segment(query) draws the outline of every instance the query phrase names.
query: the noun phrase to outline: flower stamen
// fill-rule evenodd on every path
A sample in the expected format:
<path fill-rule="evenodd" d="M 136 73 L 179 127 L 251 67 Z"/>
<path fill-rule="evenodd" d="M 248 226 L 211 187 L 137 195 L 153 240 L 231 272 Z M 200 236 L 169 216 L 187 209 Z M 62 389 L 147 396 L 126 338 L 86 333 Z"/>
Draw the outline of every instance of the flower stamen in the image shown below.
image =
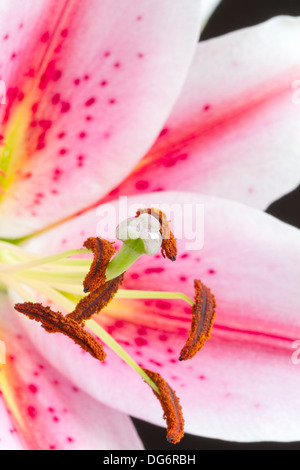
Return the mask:
<path fill-rule="evenodd" d="M 195 300 L 192 310 L 193 317 L 189 336 L 186 343 L 181 351 L 179 359 L 180 361 L 190 359 L 202 348 L 206 340 L 210 338 L 212 328 L 215 315 L 215 310 L 216 304 L 214 295 L 211 292 L 200 280 L 194 280 L 194 285 L 196 293 Z"/>
<path fill-rule="evenodd" d="M 102 327 L 99 323 L 92 319 L 91 319 L 86 322 L 86 327 L 101 339 L 102 342 L 104 343 L 116 354 L 129 366 L 142 377 L 145 382 L 158 394 L 160 394 L 157 385 L 153 381 L 147 374 L 133 359 L 114 338 Z"/>
<path fill-rule="evenodd" d="M 123 281 L 124 275 L 123 274 L 111 280 L 100 286 L 94 290 L 87 296 L 82 298 L 76 306 L 75 310 L 68 314 L 67 317 L 72 319 L 77 322 L 81 324 L 92 317 L 95 314 L 100 312 L 112 299 L 118 290 Z"/>
<path fill-rule="evenodd" d="M 199 350 L 210 336 L 215 314 L 215 299 L 210 290 L 199 280 L 194 280 L 195 294 L 194 301 L 181 292 L 143 291 L 119 289 L 123 282 L 125 272 L 143 255 L 154 255 L 160 248 L 163 256 L 175 262 L 177 252 L 176 239 L 170 230 L 170 226 L 165 214 L 157 209 L 140 209 L 134 218 L 128 219 L 118 226 L 117 237 L 124 243 L 117 253 L 112 243 L 102 238 L 89 237 L 84 243 L 84 249 L 71 250 L 51 256 L 40 258 L 34 254 L 24 252 L 20 249 L 0 241 L 1 259 L 0 279 L 4 286 L 13 290 L 24 300 L 23 304 L 16 304 L 15 309 L 29 318 L 41 323 L 42 328 L 49 333 L 61 333 L 67 336 L 96 359 L 102 361 L 107 357 L 102 345 L 106 345 L 139 374 L 152 389 L 161 404 L 167 425 L 167 440 L 171 443 L 177 444 L 184 435 L 184 420 L 180 403 L 176 393 L 158 373 L 140 367 L 107 331 L 91 317 L 103 310 L 113 298 L 158 299 L 176 299 L 184 301 L 192 306 L 192 322 L 189 336 L 180 354 L 179 360 L 191 359 Z M 71 312 L 65 315 L 39 303 L 32 297 L 32 290 L 42 296 L 53 301 L 62 312 Z M 74 255 L 87 254 L 90 250 L 93 254 L 93 259 L 69 258 Z M 123 237 L 123 228 L 126 233 Z"/>
<path fill-rule="evenodd" d="M 160 232 L 162 237 L 161 252 L 164 258 L 165 256 L 172 261 L 176 261 L 177 251 L 177 247 L 176 240 L 173 234 L 170 229 L 170 223 L 167 219 L 166 215 L 162 211 L 155 208 L 149 208 L 147 209 L 139 209 L 136 214 L 136 217 L 139 217 L 141 214 L 146 213 L 153 216 L 159 221 L 160 225 Z"/>
<path fill-rule="evenodd" d="M 103 362 L 106 356 L 102 346 L 92 335 L 82 328 L 82 326 L 71 318 L 62 315 L 62 313 L 52 311 L 50 307 L 46 307 L 39 303 L 26 302 L 22 304 L 18 303 L 15 305 L 15 309 L 19 312 L 26 315 L 30 319 L 40 322 L 45 330 L 50 333 L 61 333 L 69 337 L 77 344 L 95 358 Z"/>
<path fill-rule="evenodd" d="M 159 374 L 146 369 L 144 369 L 145 372 L 157 386 L 160 394 L 158 394 L 153 390 L 154 393 L 160 402 L 164 413 L 163 417 L 166 421 L 167 425 L 167 438 L 168 442 L 175 444 L 180 441 L 184 434 L 184 420 L 182 412 L 182 408 L 174 390 L 170 386 Z"/>
<path fill-rule="evenodd" d="M 75 259 L 65 259 L 73 255 L 78 255 L 88 253 L 90 252 L 86 249 L 78 249 L 70 250 L 53 255 L 45 257 L 40 257 L 37 255 L 28 253 L 16 246 L 5 242 L 0 242 L 0 250 L 4 248 L 4 253 L 6 250 L 6 255 L 13 259 L 7 267 L 1 268 L 1 272 L 8 273 L 16 273 L 29 270 L 35 267 L 39 268 L 42 267 L 48 267 L 47 264 L 52 264 L 56 265 L 57 261 L 63 263 L 69 262 L 73 264 L 84 261 L 86 261 L 89 265 L 90 261 L 88 260 Z M 24 256 L 28 257 L 26 261 L 24 261 Z"/>
<path fill-rule="evenodd" d="M 100 286 L 105 283 L 106 279 L 105 273 L 110 260 L 113 255 L 116 251 L 112 244 L 108 241 L 102 238 L 89 237 L 84 243 L 83 246 L 93 252 L 94 258 L 90 268 L 90 270 L 83 282 L 84 292 L 86 293 L 94 290 Z"/>

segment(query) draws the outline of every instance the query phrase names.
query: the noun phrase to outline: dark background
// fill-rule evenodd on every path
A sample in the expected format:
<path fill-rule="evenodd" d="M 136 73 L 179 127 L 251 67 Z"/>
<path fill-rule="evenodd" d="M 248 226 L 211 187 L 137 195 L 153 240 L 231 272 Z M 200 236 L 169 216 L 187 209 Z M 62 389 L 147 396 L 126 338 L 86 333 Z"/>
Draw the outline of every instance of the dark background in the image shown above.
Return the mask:
<path fill-rule="evenodd" d="M 201 41 L 225 34 L 231 31 L 254 25 L 262 22 L 272 17 L 283 14 L 287 15 L 300 16 L 300 0 L 252 0 L 248 2 L 245 0 L 223 0 L 208 23 L 201 37 Z M 166 450 L 170 451 L 189 450 L 254 450 L 258 449 L 263 450 L 269 450 L 273 449 L 282 450 L 300 450 L 300 442 L 283 443 L 271 442 L 247 443 L 239 443 L 203 438 L 190 435 L 185 435 L 181 442 L 175 446 L 166 442 L 166 429 L 146 423 L 140 420 L 132 419 L 142 440 L 147 450 Z M 275 202 L 268 208 L 267 212 L 283 221 L 300 228 L 300 185 L 296 190 L 287 195 Z"/>

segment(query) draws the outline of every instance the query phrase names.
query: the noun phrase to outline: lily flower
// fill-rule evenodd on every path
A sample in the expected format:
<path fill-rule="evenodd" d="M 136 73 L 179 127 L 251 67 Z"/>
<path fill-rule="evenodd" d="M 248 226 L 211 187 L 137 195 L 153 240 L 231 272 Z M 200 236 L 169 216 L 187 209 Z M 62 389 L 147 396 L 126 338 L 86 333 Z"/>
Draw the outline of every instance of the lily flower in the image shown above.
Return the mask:
<path fill-rule="evenodd" d="M 140 2 L 91 1 L 88 10 L 82 1 L 13 2 L 2 4 L 2 78 L 7 84 L 7 106 L 1 107 L 2 117 L 0 168 L 1 265 L 0 272 L 1 303 L 0 338 L 5 342 L 7 363 L 1 367 L 1 413 L 0 444 L 2 448 L 54 449 L 143 448 L 128 415 L 161 424 L 161 409 L 135 370 L 156 371 L 178 391 L 189 433 L 233 440 L 291 440 L 298 437 L 298 428 L 293 419 L 297 399 L 298 372 L 291 360 L 291 343 L 299 337 L 298 299 L 300 242 L 297 230 L 257 210 L 297 185 L 299 130 L 299 111 L 290 98 L 291 84 L 299 70 L 299 19 L 278 18 L 259 26 L 196 45 L 200 26 L 199 1 L 185 3 L 175 0 Z M 202 251 L 186 250 L 187 235 L 178 240 L 178 253 L 175 264 L 160 255 L 138 256 L 126 271 L 123 285 L 103 311 L 85 324 L 114 350 L 100 363 L 63 335 L 50 333 L 13 309 L 17 300 L 43 302 L 68 314 L 85 294 L 78 288 L 90 266 L 90 259 L 60 259 L 78 253 L 87 239 L 98 236 L 96 205 L 108 203 L 118 211 L 118 195 L 126 195 L 130 204 L 147 207 L 177 202 L 177 210 L 188 204 L 205 204 L 205 239 Z M 194 279 L 200 279 L 213 290 L 217 300 L 217 314 L 211 339 L 191 361 L 177 361 L 190 329 Z M 195 214 L 189 213 L 184 224 L 195 227 Z M 124 358 L 132 367 L 125 367 Z"/>

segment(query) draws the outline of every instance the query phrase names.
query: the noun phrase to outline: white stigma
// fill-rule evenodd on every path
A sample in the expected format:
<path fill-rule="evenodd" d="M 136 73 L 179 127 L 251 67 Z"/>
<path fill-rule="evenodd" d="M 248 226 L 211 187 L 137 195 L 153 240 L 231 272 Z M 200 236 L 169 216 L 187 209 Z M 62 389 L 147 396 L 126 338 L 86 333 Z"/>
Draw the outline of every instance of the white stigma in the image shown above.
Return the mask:
<path fill-rule="evenodd" d="M 146 255 L 152 256 L 156 254 L 161 247 L 162 239 L 160 232 L 160 223 L 156 218 L 149 214 L 144 213 L 139 216 L 127 219 L 120 223 L 116 230 L 116 237 L 124 242 L 128 240 L 132 240 L 141 239 L 143 242 Z"/>

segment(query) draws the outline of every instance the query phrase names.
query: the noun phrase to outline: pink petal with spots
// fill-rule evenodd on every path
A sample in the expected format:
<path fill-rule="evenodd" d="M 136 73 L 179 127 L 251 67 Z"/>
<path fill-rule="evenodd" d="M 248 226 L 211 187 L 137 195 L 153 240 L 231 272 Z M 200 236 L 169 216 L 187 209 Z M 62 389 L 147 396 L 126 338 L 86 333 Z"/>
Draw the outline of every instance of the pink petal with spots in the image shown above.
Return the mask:
<path fill-rule="evenodd" d="M 179 394 L 183 406 L 187 431 L 199 435 L 238 441 L 256 441 L 260 440 L 283 441 L 300 440 L 299 427 L 294 415 L 298 405 L 299 369 L 292 363 L 292 343 L 300 337 L 299 303 L 300 261 L 300 239 L 298 230 L 259 211 L 237 203 L 192 193 L 168 192 L 128 198 L 128 207 L 136 205 L 173 207 L 177 215 L 177 220 L 171 212 L 179 247 L 176 263 L 160 257 L 143 257 L 127 271 L 124 287 L 130 289 L 180 291 L 193 298 L 193 279 L 201 279 L 216 296 L 217 314 L 211 338 L 191 361 L 178 362 L 179 353 L 187 338 L 191 319 L 191 307 L 182 301 L 158 300 L 137 301 L 116 299 L 96 318 L 142 366 L 159 372 L 166 378 Z M 162 425 L 161 410 L 151 391 L 134 372 L 106 348 L 108 355 L 102 368 L 63 337 L 50 335 L 26 320 L 26 328 L 41 353 L 46 355 L 53 366 L 97 399 L 131 415 Z M 62 238 L 68 248 L 80 247 L 87 236 L 94 236 L 99 219 L 93 210 L 30 241 L 28 248 L 39 253 L 60 251 Z M 198 234 L 202 227 L 201 208 L 204 203 L 204 245 L 202 249 L 187 249 L 187 243 L 195 243 L 191 236 L 196 229 Z M 183 236 L 179 237 L 179 213 L 185 214 Z M 57 355 L 60 350 L 64 351 L 57 362 Z"/>
<path fill-rule="evenodd" d="M 0 421 L 1 425 L 0 430 L 0 450 L 23 450 L 23 447 L 18 436 L 10 418 L 8 414 L 1 396 L 0 397 Z"/>
<path fill-rule="evenodd" d="M 1 297 L 0 336 L 6 343 L 6 364 L 1 366 L 0 377 L 0 385 L 2 392 L 0 398 L 0 449 L 7 449 L 54 450 L 105 449 L 135 449 L 139 450 L 143 448 L 139 438 L 129 417 L 122 413 L 107 407 L 77 388 L 74 384 L 64 377 L 45 360 L 37 351 L 20 324 L 15 311 L 9 303 L 7 299 L 2 293 Z"/>
<path fill-rule="evenodd" d="M 274 200 L 295 188 L 299 184 L 300 162 L 299 156 L 300 138 L 300 109 L 297 103 L 297 88 L 294 83 L 300 75 L 300 18 L 280 17 L 257 26 L 200 43 L 182 93 L 157 141 L 135 171 L 114 193 L 126 195 L 146 191 L 171 190 L 187 190 L 235 200 L 255 207 L 264 209 Z"/>
<path fill-rule="evenodd" d="M 0 67 L 1 77 L 7 85 L 7 105 L 2 107 L 2 143 L 6 145 L 0 158 L 0 167 L 7 175 L 0 175 L 0 181 L 4 194 L 1 198 L 0 214 L 2 222 L 0 236 L 12 238 L 28 234 L 73 214 L 98 200 L 124 178 L 155 141 L 180 91 L 197 44 L 200 26 L 200 0 L 192 0 L 186 5 L 179 0 L 123 1 L 121 6 L 118 0 L 90 1 L 88 9 L 84 0 L 37 2 L 32 11 L 30 4 L 20 0 L 12 0 L 9 4 L 2 2 L 1 28 L 3 32 Z"/>

